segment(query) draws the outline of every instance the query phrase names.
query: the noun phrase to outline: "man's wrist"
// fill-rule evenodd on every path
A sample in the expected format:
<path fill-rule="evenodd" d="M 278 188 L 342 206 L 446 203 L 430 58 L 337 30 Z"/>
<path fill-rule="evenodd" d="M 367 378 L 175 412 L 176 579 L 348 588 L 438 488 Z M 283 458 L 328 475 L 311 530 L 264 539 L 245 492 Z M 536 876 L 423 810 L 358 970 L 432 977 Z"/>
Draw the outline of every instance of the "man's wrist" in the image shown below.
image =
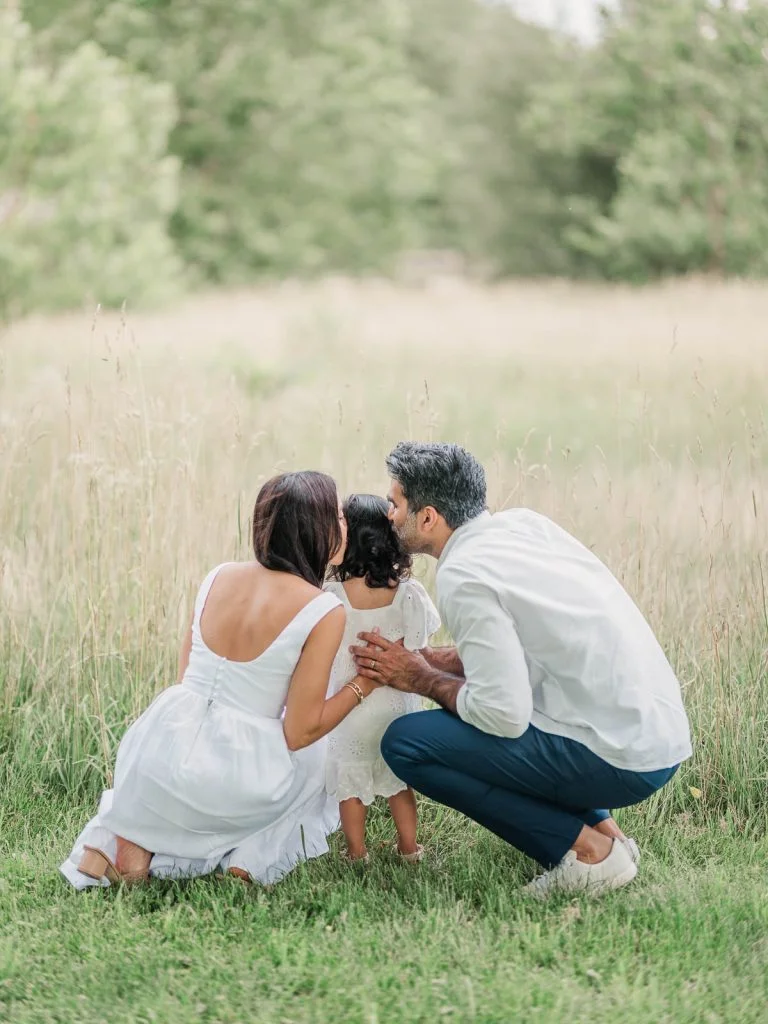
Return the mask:
<path fill-rule="evenodd" d="M 440 671 L 434 668 L 427 663 L 421 667 L 413 680 L 413 686 L 414 692 L 423 697 L 430 699 L 434 699 L 432 692 L 441 675 Z"/>

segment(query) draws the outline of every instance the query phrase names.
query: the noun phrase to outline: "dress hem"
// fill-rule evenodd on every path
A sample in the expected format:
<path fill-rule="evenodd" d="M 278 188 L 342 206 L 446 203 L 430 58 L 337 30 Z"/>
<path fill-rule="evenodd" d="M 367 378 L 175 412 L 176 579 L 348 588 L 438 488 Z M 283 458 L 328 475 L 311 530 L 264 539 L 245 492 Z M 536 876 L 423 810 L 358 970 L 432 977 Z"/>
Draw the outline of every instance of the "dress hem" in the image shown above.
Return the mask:
<path fill-rule="evenodd" d="M 208 857 L 190 858 L 165 854 L 154 854 L 150 866 L 150 878 L 185 879 L 198 877 L 231 867 L 245 869 L 254 881 L 268 885 L 277 882 L 299 864 L 329 852 L 328 837 L 339 829 L 338 804 L 323 792 L 314 795 L 298 808 L 293 808 L 278 821 L 241 840 L 235 847 Z M 108 789 L 102 795 L 98 813 L 83 829 L 68 857 L 59 867 L 61 873 L 77 891 L 96 886 L 109 887 L 107 878 L 93 879 L 77 869 L 86 844 L 98 847 L 114 860 L 116 852 L 116 834 L 102 824 L 101 820 L 111 806 L 113 791 Z"/>

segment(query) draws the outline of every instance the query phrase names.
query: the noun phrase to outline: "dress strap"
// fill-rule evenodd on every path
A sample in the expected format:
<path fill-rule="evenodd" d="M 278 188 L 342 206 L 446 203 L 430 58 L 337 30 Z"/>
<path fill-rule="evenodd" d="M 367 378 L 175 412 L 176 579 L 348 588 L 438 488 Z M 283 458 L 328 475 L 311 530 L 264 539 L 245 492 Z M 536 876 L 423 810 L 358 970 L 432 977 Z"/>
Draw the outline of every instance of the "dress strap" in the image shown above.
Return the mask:
<path fill-rule="evenodd" d="M 331 611 L 337 607 L 343 607 L 342 601 L 334 594 L 326 591 L 308 602 L 297 614 L 289 625 L 289 629 L 301 627 L 303 635 L 302 645 L 316 625 Z"/>
<path fill-rule="evenodd" d="M 194 624 L 199 630 L 200 619 L 213 583 L 220 570 L 226 565 L 232 563 L 222 563 L 210 571 L 204 579 L 198 591 L 195 602 L 194 613 Z"/>

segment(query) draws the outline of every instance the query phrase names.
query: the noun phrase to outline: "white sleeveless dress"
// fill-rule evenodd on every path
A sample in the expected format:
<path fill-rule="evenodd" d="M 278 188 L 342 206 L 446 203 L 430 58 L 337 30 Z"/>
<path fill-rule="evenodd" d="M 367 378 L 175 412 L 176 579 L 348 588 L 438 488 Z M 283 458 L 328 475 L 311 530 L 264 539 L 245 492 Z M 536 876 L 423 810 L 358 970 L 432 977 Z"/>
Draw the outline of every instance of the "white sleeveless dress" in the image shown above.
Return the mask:
<path fill-rule="evenodd" d="M 387 686 L 375 690 L 329 734 L 329 752 L 326 769 L 326 789 L 335 800 L 341 801 L 355 797 L 368 806 L 377 796 L 390 797 L 406 789 L 407 785 L 395 776 L 381 756 L 380 741 L 388 726 L 398 717 L 424 709 L 419 695 L 402 692 Z M 426 646 L 429 637 L 440 628 L 440 617 L 424 587 L 417 581 L 410 579 L 400 582 L 392 604 L 376 609 L 357 609 L 350 605 L 342 584 L 334 581 L 325 584 L 325 590 L 339 598 L 346 610 L 345 632 L 331 671 L 329 695 L 333 694 L 356 675 L 356 668 L 348 647 L 357 643 L 358 633 L 378 628 L 385 639 L 395 641 L 403 637 L 406 649 L 416 650 Z"/>
<path fill-rule="evenodd" d="M 219 566 L 206 576 L 196 599 L 189 664 L 181 683 L 164 690 L 125 734 L 117 752 L 113 789 L 103 793 L 97 815 L 84 829 L 60 871 L 77 888 L 110 883 L 83 875 L 77 868 L 85 844 L 97 847 L 114 859 L 118 835 L 154 852 L 149 872 L 156 877 L 191 877 L 238 866 L 264 885 L 275 882 L 300 862 L 328 852 L 327 836 L 338 828 L 338 803 L 325 793 L 326 739 L 291 753 L 284 738 L 282 718 L 289 684 L 303 647 L 313 627 L 341 602 L 329 592 L 312 599 L 258 658 L 249 662 L 232 662 L 211 652 L 201 636 L 200 617 Z"/>

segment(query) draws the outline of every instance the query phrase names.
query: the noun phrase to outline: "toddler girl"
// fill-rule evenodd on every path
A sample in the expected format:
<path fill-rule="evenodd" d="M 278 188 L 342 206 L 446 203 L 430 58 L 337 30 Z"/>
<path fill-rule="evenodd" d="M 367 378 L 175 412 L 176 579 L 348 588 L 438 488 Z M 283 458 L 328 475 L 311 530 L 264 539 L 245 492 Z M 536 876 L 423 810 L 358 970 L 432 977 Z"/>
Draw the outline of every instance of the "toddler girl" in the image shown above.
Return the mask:
<path fill-rule="evenodd" d="M 422 585 L 409 578 L 411 558 L 403 552 L 388 518 L 388 501 L 375 495 L 353 494 L 344 506 L 348 532 L 346 554 L 324 587 L 342 600 L 347 615 L 345 633 L 331 671 L 330 688 L 333 693 L 357 675 L 349 647 L 357 642 L 359 632 L 377 630 L 386 638 L 394 641 L 403 638 L 407 649 L 421 649 L 441 624 L 438 613 Z M 347 854 L 350 859 L 367 859 L 365 828 L 367 808 L 378 795 L 387 798 L 398 836 L 397 850 L 405 861 L 420 861 L 424 850 L 417 842 L 417 819 L 414 792 L 391 772 L 380 754 L 380 741 L 387 727 L 395 718 L 421 709 L 421 697 L 384 686 L 376 689 L 330 733 L 326 778 L 327 792 L 339 801 L 342 827 L 347 841 Z"/>

